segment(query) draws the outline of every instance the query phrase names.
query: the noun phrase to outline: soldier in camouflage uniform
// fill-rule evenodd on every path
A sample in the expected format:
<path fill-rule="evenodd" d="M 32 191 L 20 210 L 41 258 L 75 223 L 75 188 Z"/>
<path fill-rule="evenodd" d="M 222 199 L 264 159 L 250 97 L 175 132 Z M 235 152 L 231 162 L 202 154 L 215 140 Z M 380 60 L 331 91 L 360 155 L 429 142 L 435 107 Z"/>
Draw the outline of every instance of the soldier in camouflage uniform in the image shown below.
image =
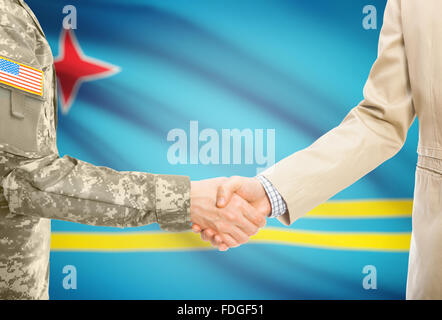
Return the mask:
<path fill-rule="evenodd" d="M 43 71 L 42 96 L 35 95 L 0 82 L 0 299 L 48 299 L 49 256 L 50 250 L 50 219 L 59 219 L 92 225 L 123 227 L 133 227 L 157 222 L 163 230 L 178 231 L 190 229 L 190 182 L 188 177 L 160 175 L 136 172 L 118 172 L 108 168 L 95 166 L 67 156 L 59 157 L 56 142 L 56 127 L 57 111 L 56 78 L 51 50 L 37 19 L 23 0 L 0 0 L 0 57 Z"/>

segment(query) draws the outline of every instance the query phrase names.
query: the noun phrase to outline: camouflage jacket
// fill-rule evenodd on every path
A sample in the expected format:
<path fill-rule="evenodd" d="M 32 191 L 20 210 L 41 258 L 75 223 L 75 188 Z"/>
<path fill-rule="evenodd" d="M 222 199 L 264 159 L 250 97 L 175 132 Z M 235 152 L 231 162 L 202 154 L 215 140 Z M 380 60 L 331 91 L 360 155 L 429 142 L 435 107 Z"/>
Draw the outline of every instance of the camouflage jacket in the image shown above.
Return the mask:
<path fill-rule="evenodd" d="M 57 113 L 56 80 L 52 54 L 40 25 L 29 7 L 21 0 L 0 0 L 0 58 L 11 63 L 31 67 L 42 72 L 42 96 L 19 89 L 5 81 L 0 81 L 0 299 L 47 299 L 50 243 L 50 219 L 58 219 L 92 225 L 123 227 L 139 226 L 157 222 L 163 230 L 178 231 L 188 229 L 190 225 L 189 193 L 190 185 L 188 177 L 160 175 L 136 172 L 120 172 L 104 167 L 98 167 L 67 156 L 59 157 L 56 142 L 56 123 Z"/>

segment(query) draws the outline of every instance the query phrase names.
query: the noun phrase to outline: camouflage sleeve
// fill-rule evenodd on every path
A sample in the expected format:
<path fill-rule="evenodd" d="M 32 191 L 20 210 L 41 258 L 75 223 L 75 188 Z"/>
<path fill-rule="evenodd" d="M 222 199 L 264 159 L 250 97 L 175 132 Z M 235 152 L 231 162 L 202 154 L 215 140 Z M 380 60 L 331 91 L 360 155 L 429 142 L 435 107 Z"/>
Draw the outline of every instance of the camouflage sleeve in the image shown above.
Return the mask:
<path fill-rule="evenodd" d="M 4 194 L 9 204 L 9 208 L 12 213 L 64 220 L 92 225 L 127 227 L 140 226 L 157 222 L 163 230 L 172 231 L 182 231 L 190 228 L 190 201 L 189 196 L 190 182 L 188 177 L 180 176 L 157 175 L 138 172 L 120 172 L 104 167 L 98 167 L 67 156 L 60 158 L 56 155 L 52 155 L 37 160 L 31 161 L 13 170 L 3 181 Z"/>

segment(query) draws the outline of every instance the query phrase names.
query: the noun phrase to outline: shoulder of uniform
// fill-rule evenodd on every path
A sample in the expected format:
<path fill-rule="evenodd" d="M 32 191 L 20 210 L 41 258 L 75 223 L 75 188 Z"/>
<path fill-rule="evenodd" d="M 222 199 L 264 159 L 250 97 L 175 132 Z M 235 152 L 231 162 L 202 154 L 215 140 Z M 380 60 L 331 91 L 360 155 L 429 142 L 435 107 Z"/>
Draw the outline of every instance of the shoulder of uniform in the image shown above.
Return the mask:
<path fill-rule="evenodd" d="M 37 45 L 37 37 L 38 31 L 35 27 L 35 24 L 31 24 L 32 19 L 14 11 L 6 12 L 3 10 L 6 8 L 1 6 L 6 1 L 0 0 L 0 55 L 2 57 L 28 65 L 35 67 L 39 66 L 35 52 L 35 49 Z"/>
<path fill-rule="evenodd" d="M 9 27 L 14 28 L 18 30 L 22 30 L 28 33 L 35 32 L 35 27 L 32 18 L 23 6 L 16 2 L 11 0 L 0 0 L 0 27 Z"/>

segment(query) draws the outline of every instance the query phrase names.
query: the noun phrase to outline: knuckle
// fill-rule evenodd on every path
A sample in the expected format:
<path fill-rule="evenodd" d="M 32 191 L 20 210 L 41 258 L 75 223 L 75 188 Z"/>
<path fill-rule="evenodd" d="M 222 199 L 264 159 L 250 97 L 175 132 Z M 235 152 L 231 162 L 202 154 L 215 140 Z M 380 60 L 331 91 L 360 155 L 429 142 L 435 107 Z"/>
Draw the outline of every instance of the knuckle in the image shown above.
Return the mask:
<path fill-rule="evenodd" d="M 262 218 L 262 221 L 261 228 L 266 226 L 267 220 L 264 218 Z"/>
<path fill-rule="evenodd" d="M 254 226 L 250 232 L 249 236 L 252 236 L 257 234 L 259 230 L 259 228 L 255 227 Z"/>
<path fill-rule="evenodd" d="M 253 216 L 252 219 L 254 225 L 256 226 L 260 226 L 262 223 L 262 221 L 259 216 Z"/>
<path fill-rule="evenodd" d="M 227 190 L 226 191 L 226 186 L 224 185 L 220 185 L 218 188 L 218 193 L 221 195 L 225 194 Z"/>
<path fill-rule="evenodd" d="M 213 236 L 213 232 L 209 230 L 205 231 L 205 236 L 208 238 L 212 238 Z"/>

